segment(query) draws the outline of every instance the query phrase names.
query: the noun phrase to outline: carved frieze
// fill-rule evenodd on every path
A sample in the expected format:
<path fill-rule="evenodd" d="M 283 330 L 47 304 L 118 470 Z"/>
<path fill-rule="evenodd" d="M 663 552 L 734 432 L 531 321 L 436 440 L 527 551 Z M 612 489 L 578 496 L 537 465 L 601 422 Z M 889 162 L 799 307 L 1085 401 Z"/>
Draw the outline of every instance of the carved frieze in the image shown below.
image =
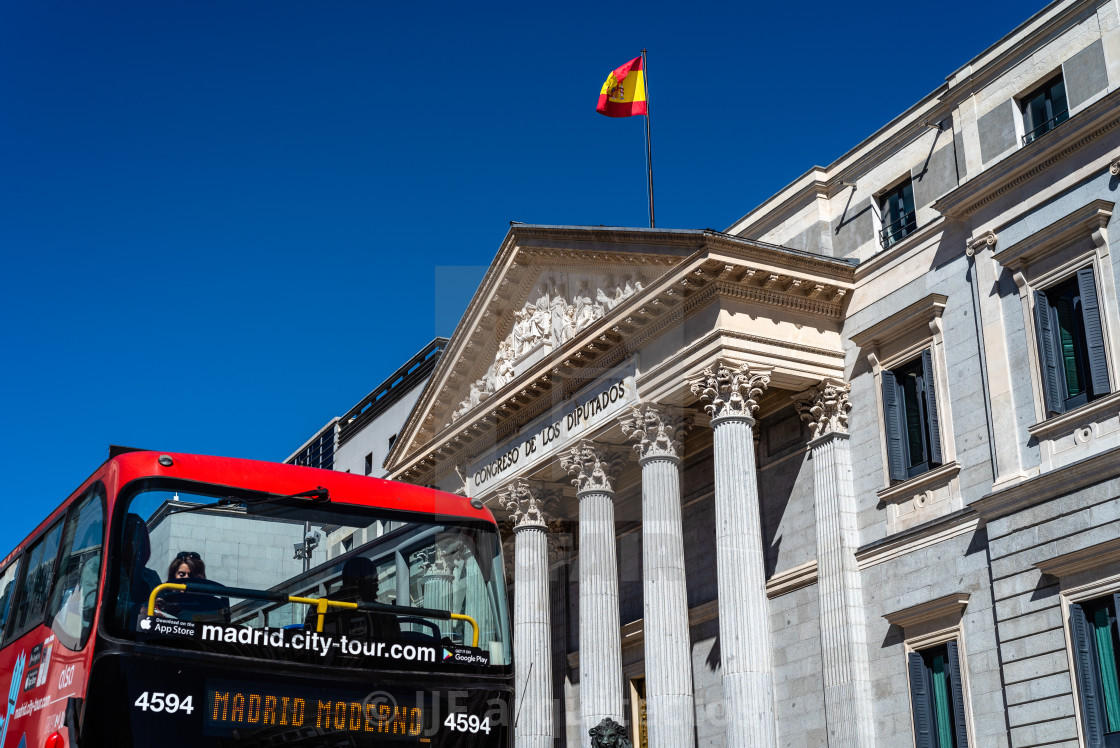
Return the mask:
<path fill-rule="evenodd" d="M 849 401 L 850 384 L 836 379 L 826 378 L 818 385 L 807 390 L 794 398 L 794 405 L 803 420 L 807 422 L 814 439 L 832 433 L 848 433 L 848 414 L 852 407 Z"/>
<path fill-rule="evenodd" d="M 743 363 L 737 368 L 730 368 L 722 363 L 705 369 L 700 376 L 691 382 L 692 393 L 709 402 L 705 407 L 713 419 L 728 416 L 742 416 L 751 417 L 758 408 L 758 401 L 770 381 L 769 372 L 752 372 L 749 364 Z"/>
<path fill-rule="evenodd" d="M 595 277 L 591 275 L 562 282 L 549 278 L 538 284 L 524 307 L 514 313 L 514 325 L 505 339 L 500 342 L 495 360 L 483 376 L 469 385 L 468 394 L 451 416 L 453 421 L 468 412 L 513 379 L 517 373 L 517 366 L 540 348 L 556 349 L 635 294 L 643 290 L 643 283 L 636 276 L 614 277 Z"/>
<path fill-rule="evenodd" d="M 572 481 L 579 493 L 594 491 L 613 493 L 615 484 L 624 462 L 624 456 L 616 452 L 605 450 L 591 441 L 583 440 L 569 450 L 568 454 L 561 459 L 561 465 L 564 470 L 576 476 Z"/>
<path fill-rule="evenodd" d="M 679 459 L 681 455 L 683 435 L 691 426 L 691 419 L 671 415 L 663 408 L 647 404 L 632 408 L 630 415 L 621 420 L 622 433 L 636 443 L 634 447 L 641 459 L 660 457 Z"/>

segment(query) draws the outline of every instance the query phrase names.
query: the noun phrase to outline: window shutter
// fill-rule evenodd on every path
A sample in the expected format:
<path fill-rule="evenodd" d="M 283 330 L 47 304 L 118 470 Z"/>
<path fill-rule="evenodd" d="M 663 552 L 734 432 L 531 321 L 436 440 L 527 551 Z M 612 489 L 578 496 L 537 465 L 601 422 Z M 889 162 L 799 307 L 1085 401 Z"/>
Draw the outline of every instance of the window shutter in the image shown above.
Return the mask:
<path fill-rule="evenodd" d="M 914 727 L 915 733 L 915 748 L 935 748 L 931 692 L 929 677 L 924 661 L 920 654 L 911 651 L 908 655 L 908 666 L 911 691 Z"/>
<path fill-rule="evenodd" d="M 923 387 L 930 439 L 929 450 L 929 458 L 931 466 L 935 464 L 940 465 L 942 461 L 941 441 L 936 396 L 932 358 L 932 353 L 930 349 L 924 349 L 921 358 L 923 377 Z"/>
<path fill-rule="evenodd" d="M 1077 275 L 1081 304 L 1082 321 L 1085 332 L 1089 366 L 1089 378 L 1091 393 L 1095 398 L 1110 392 L 1108 373 L 1098 299 L 1096 291 L 1093 270 L 1089 267 L 1078 271 Z"/>
<path fill-rule="evenodd" d="M 1036 291 L 1034 295 L 1035 303 L 1035 317 L 1040 366 L 1042 373 L 1045 410 L 1049 413 L 1060 413 L 1064 411 L 1064 400 L 1062 394 L 1058 368 L 1058 356 L 1054 339 L 1051 310 L 1047 297 L 1044 293 Z"/>
<path fill-rule="evenodd" d="M 956 748 L 968 748 L 968 744 L 963 691 L 958 645 L 956 641 L 949 641 L 947 646 L 951 685 L 951 693 L 954 723 L 954 729 L 956 737 Z"/>
<path fill-rule="evenodd" d="M 886 370 L 881 371 L 884 413 L 884 427 L 887 446 L 889 480 L 903 480 L 907 478 L 903 446 L 903 436 L 901 407 L 898 384 L 893 372 Z"/>
<path fill-rule="evenodd" d="M 1104 748 L 1103 726 L 1095 649 L 1092 632 L 1086 615 L 1080 605 L 1070 604 L 1070 624 L 1083 726 L 1085 733 L 1086 748 Z"/>

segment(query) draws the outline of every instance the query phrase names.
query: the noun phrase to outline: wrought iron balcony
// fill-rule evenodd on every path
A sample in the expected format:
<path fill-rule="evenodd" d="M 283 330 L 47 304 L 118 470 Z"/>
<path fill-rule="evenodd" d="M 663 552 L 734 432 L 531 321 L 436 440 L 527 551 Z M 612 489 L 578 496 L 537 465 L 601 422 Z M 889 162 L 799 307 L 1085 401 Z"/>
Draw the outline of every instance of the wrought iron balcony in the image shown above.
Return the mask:
<path fill-rule="evenodd" d="M 1042 135 L 1058 126 L 1060 124 L 1068 119 L 1068 110 L 1063 110 L 1048 120 L 1044 122 L 1023 136 L 1023 146 L 1032 142 Z"/>
<path fill-rule="evenodd" d="M 917 227 L 916 220 L 916 212 L 912 210 L 903 214 L 893 221 L 882 228 L 880 232 L 880 241 L 883 248 L 887 248 L 915 231 Z"/>

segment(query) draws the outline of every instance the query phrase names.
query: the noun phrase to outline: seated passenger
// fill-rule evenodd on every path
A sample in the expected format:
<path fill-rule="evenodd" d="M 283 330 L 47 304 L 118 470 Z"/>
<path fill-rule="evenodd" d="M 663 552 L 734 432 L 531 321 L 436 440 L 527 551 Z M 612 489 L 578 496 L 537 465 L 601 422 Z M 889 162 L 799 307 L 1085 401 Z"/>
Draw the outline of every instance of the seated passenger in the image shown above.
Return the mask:
<path fill-rule="evenodd" d="M 330 608 L 324 615 L 323 632 L 355 638 L 367 641 L 380 641 L 397 640 L 402 637 L 399 623 L 393 614 L 349 609 Z M 362 602 L 378 603 L 378 580 L 376 566 L 369 558 L 355 557 L 346 561 L 342 570 L 342 584 L 337 592 L 327 597 L 334 601 L 355 603 Z M 305 620 L 305 627 L 314 630 L 317 624 L 317 612 L 312 608 Z"/>
<path fill-rule="evenodd" d="M 184 620 L 219 620 L 228 623 L 230 615 L 228 597 L 192 592 L 182 592 L 175 590 L 167 590 L 156 601 L 157 610 L 166 616 Z M 206 579 L 205 563 L 197 552 L 182 551 L 174 558 L 168 568 L 168 582 L 206 581 L 210 586 L 221 588 L 218 583 Z"/>

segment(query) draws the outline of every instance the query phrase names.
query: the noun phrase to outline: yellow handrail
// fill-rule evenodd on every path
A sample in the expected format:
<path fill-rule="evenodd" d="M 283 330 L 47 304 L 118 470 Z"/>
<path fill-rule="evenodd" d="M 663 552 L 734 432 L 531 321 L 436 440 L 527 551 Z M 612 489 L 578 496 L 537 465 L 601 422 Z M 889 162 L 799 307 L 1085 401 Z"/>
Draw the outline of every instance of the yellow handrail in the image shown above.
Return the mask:
<path fill-rule="evenodd" d="M 476 620 L 469 616 L 461 614 L 450 613 L 450 617 L 455 620 L 463 620 L 469 622 L 472 627 L 473 634 L 472 641 L 472 647 L 478 648 L 479 628 Z"/>
<path fill-rule="evenodd" d="M 158 593 L 166 589 L 181 590 L 186 590 L 186 585 L 178 583 L 163 583 L 156 586 L 152 591 L 149 597 L 147 612 L 147 616 L 154 616 L 155 603 Z"/>

